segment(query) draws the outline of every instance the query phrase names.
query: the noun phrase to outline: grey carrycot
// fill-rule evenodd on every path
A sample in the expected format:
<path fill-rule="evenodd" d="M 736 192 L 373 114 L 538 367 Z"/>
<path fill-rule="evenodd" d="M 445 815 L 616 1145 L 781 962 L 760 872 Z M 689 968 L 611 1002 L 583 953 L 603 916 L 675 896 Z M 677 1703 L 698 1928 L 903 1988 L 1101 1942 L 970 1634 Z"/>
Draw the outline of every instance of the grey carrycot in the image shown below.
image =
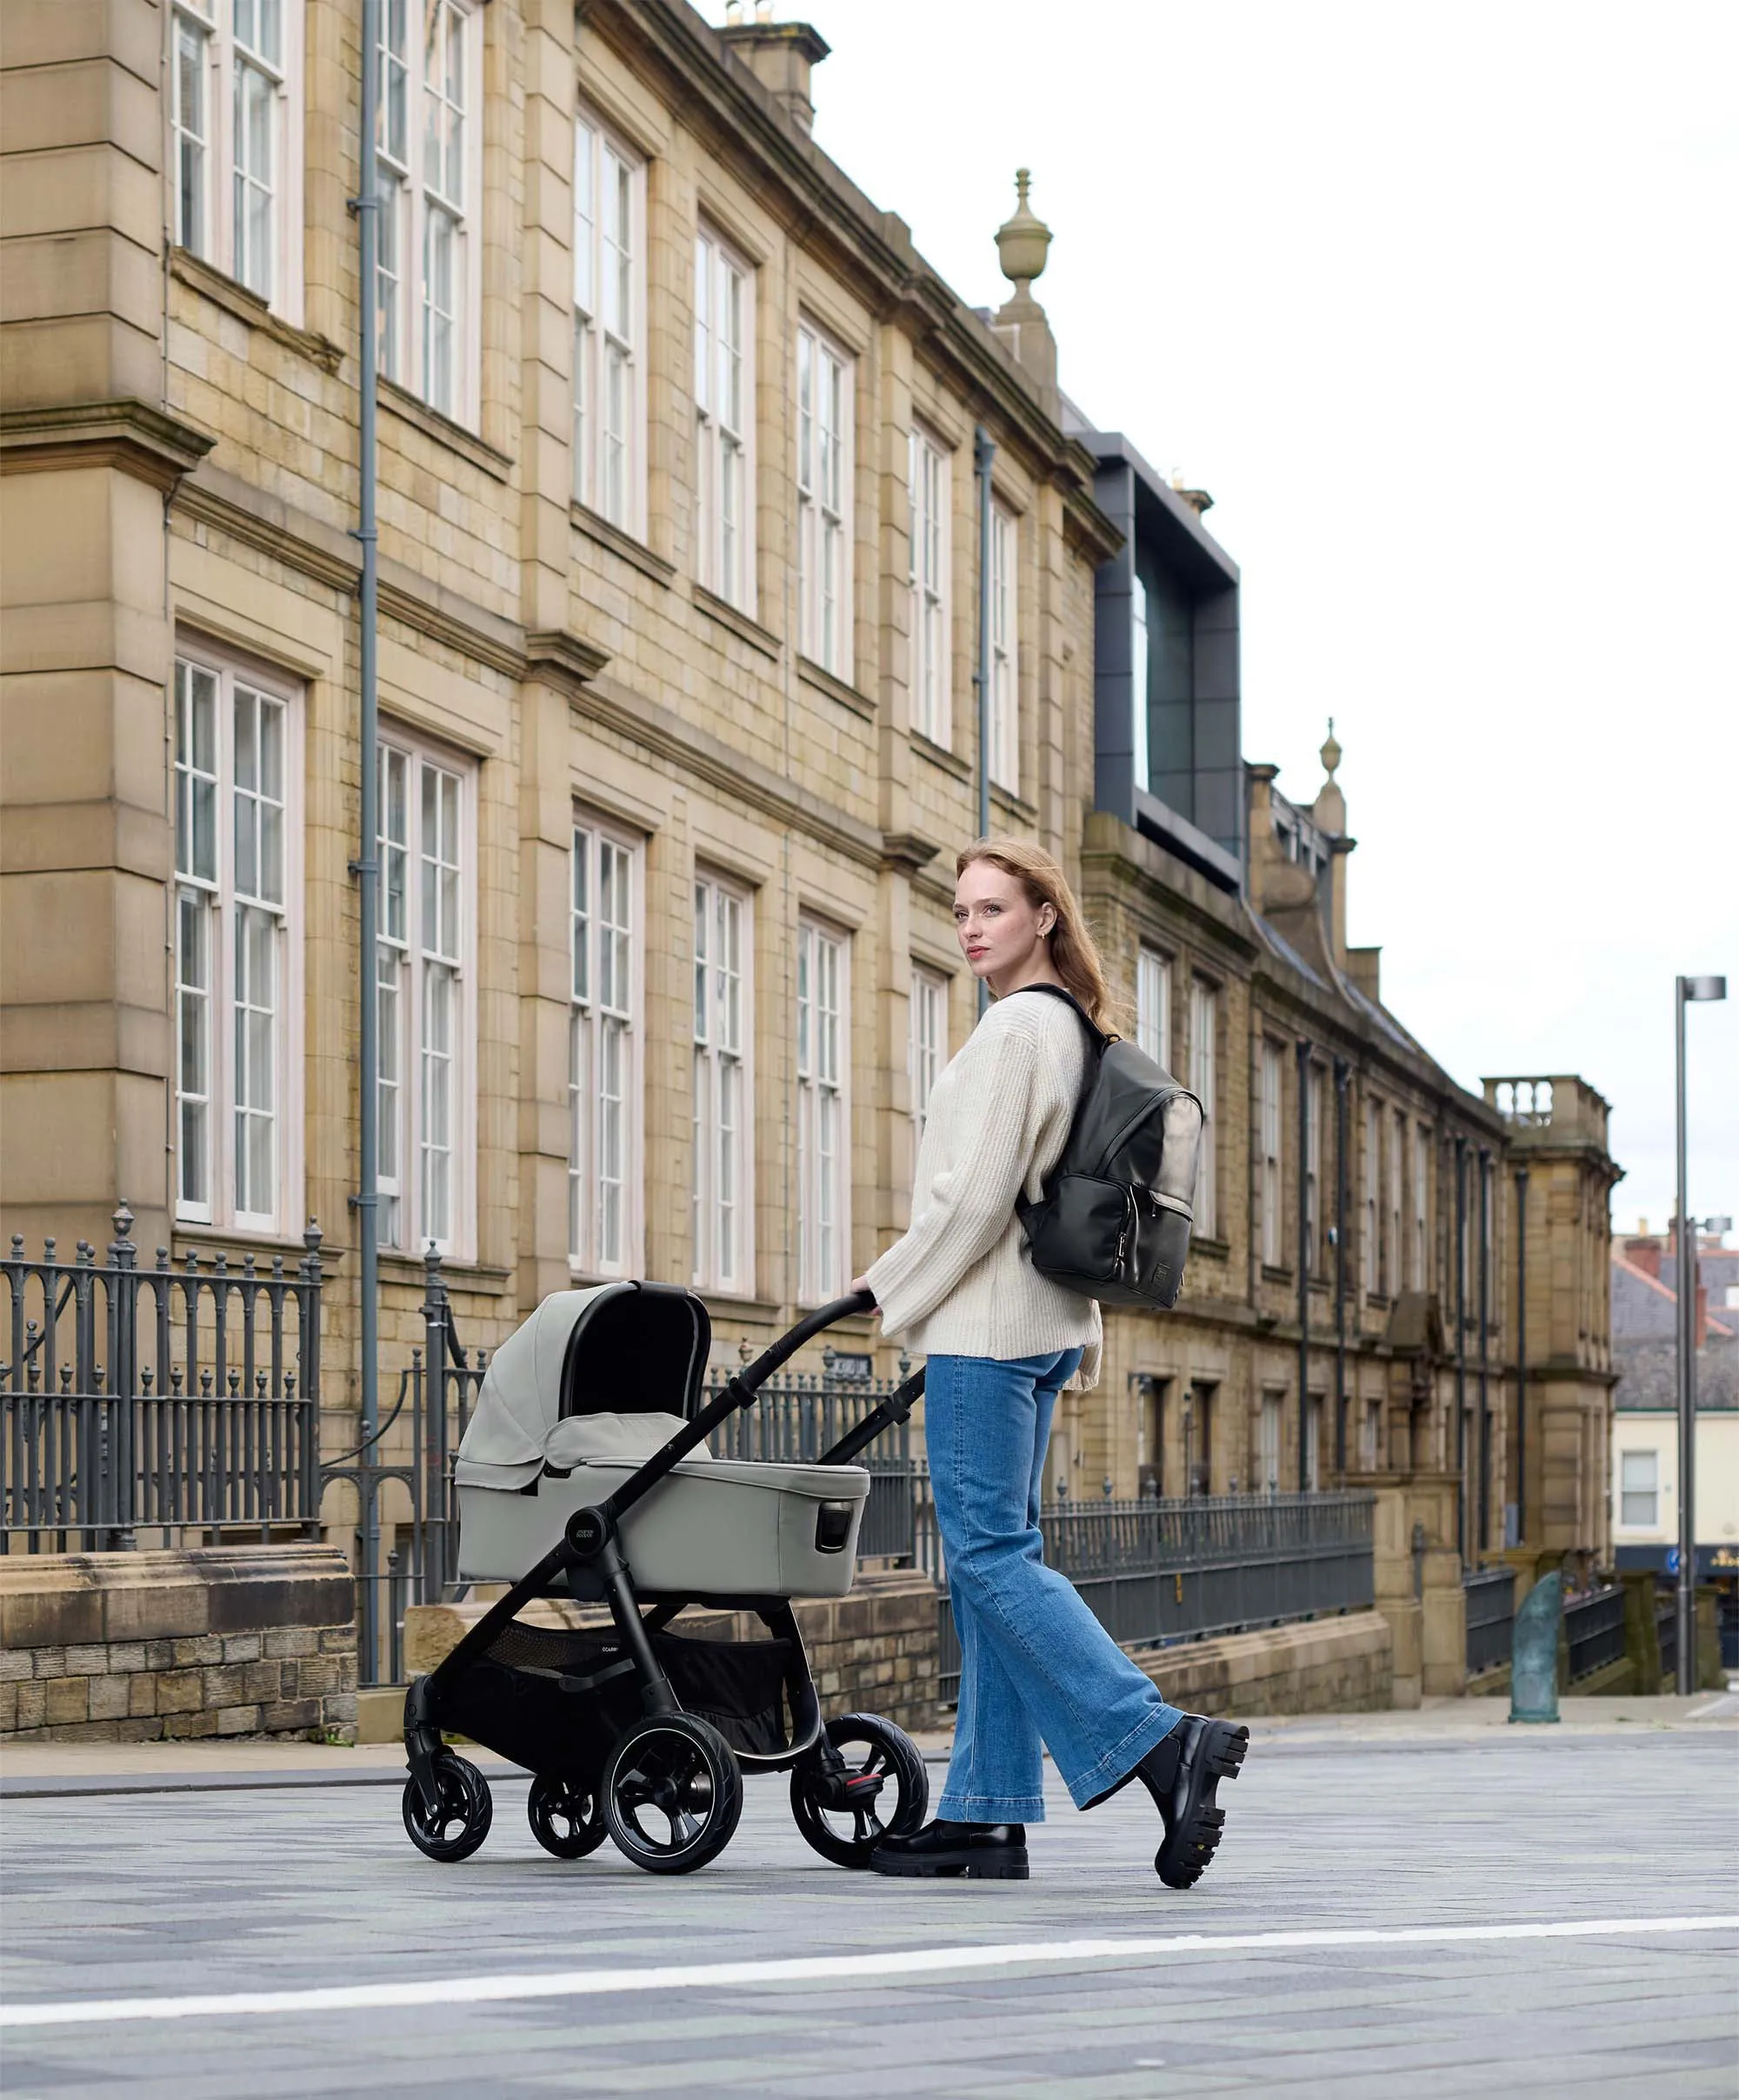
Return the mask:
<path fill-rule="evenodd" d="M 605 1499 L 684 1427 L 703 1376 L 708 1339 L 704 1308 L 686 1292 L 648 1294 L 630 1282 L 552 1294 L 501 1347 L 490 1367 L 456 1459 L 462 1580 L 513 1580 L 559 1542 L 574 1511 Z M 660 1491 L 623 1515 L 620 1537 L 638 1593 L 825 1598 L 845 1596 L 851 1587 L 856 1537 L 870 1479 L 860 1466 L 716 1459 L 701 1444 L 673 1467 Z"/>
<path fill-rule="evenodd" d="M 498 1350 L 456 1457 L 460 1580 L 510 1585 L 432 1673 L 415 1679 L 406 1696 L 404 1826 L 419 1850 L 437 1861 L 463 1860 L 484 1842 L 493 1814 L 488 1781 L 444 1740 L 459 1732 L 530 1770 L 528 1819 L 540 1844 L 561 1858 L 581 1858 L 609 1837 L 634 1863 L 653 1872 L 688 1872 L 717 1856 L 736 1829 L 743 1770 L 788 1770 L 794 1817 L 811 1847 L 835 1863 L 863 1867 L 882 1835 L 917 1828 L 928 1799 L 923 1762 L 909 1737 L 882 1717 L 857 1713 L 823 1720 L 790 1600 L 846 1595 L 870 1477 L 852 1461 L 883 1429 L 907 1417 L 923 1384 L 921 1369 L 815 1463 L 748 1462 L 712 1457 L 707 1441 L 805 1342 L 874 1301 L 858 1293 L 812 1312 L 708 1401 L 702 1392 L 711 1336 L 705 1305 L 682 1289 L 627 1281 L 552 1295 Z M 526 1604 L 550 1597 L 603 1608 L 559 1629 L 520 1620 Z M 673 1624 L 691 1604 L 735 1612 L 736 1620 L 682 1628 Z M 766 1638 L 738 1637 L 743 1616 L 757 1618 Z"/>

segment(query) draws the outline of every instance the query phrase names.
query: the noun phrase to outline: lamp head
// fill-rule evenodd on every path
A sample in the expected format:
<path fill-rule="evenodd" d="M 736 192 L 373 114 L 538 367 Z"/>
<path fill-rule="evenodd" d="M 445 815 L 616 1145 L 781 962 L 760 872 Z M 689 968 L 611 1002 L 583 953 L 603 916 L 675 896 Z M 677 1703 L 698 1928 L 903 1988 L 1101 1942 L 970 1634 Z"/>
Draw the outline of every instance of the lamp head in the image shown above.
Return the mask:
<path fill-rule="evenodd" d="M 1727 984 L 1725 977 L 1721 976 L 1703 975 L 1680 977 L 1678 981 L 1682 997 L 1688 1002 L 1723 1002 L 1727 996 Z"/>

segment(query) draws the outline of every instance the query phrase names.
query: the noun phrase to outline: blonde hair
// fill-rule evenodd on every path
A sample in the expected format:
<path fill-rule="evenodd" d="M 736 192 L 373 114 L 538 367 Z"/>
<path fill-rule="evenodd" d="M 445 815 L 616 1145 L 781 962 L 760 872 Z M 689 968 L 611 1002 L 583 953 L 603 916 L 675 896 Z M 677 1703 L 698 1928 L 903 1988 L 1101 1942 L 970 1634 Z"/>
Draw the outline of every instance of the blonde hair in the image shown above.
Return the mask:
<path fill-rule="evenodd" d="M 962 850 L 956 859 L 956 879 L 974 863 L 987 863 L 1020 882 L 1033 909 L 1049 903 L 1056 916 L 1048 940 L 1051 963 L 1062 982 L 1099 1028 L 1109 1032 L 1116 1026 L 1113 1003 L 1098 948 L 1062 867 L 1049 853 L 1036 843 L 1023 840 L 979 838 Z"/>

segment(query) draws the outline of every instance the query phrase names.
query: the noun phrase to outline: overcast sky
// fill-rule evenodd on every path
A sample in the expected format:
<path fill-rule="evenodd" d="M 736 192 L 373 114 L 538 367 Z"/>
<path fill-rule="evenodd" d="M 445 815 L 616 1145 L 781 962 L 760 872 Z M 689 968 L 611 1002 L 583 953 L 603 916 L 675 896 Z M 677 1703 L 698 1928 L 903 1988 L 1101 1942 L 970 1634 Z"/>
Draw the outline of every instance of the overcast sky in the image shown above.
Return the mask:
<path fill-rule="evenodd" d="M 880 205 L 901 213 L 926 257 L 971 303 L 1002 303 L 993 231 L 1013 208 L 1012 170 L 1031 165 L 1034 206 L 1056 237 L 1038 293 L 1058 337 L 1062 384 L 1089 417 L 1216 498 L 1207 523 L 1243 567 L 1244 756 L 1280 764 L 1282 791 L 1310 800 L 1328 716 L 1346 753 L 1352 942 L 1381 944 L 1383 999 L 1454 1075 L 1581 1073 L 1612 1102 L 1616 1224 L 1662 1223 L 1672 1204 L 1674 973 L 1726 972 L 1731 1001 L 1691 1010 L 1691 1210 L 1739 1211 L 1739 6 L 1731 0 L 779 0 L 778 19 L 810 18 L 834 48 L 815 76 L 816 138 Z"/>

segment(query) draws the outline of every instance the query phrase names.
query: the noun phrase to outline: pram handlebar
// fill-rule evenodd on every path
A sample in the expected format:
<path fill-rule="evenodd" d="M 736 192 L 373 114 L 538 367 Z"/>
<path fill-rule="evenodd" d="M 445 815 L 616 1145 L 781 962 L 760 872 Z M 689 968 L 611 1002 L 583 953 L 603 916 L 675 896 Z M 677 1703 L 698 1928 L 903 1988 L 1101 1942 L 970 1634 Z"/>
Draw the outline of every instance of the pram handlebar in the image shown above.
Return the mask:
<path fill-rule="evenodd" d="M 751 1394 L 790 1357 L 816 1335 L 843 1318 L 873 1310 L 876 1303 L 873 1292 L 864 1289 L 836 1300 L 812 1311 L 770 1347 L 732 1381 Z"/>

